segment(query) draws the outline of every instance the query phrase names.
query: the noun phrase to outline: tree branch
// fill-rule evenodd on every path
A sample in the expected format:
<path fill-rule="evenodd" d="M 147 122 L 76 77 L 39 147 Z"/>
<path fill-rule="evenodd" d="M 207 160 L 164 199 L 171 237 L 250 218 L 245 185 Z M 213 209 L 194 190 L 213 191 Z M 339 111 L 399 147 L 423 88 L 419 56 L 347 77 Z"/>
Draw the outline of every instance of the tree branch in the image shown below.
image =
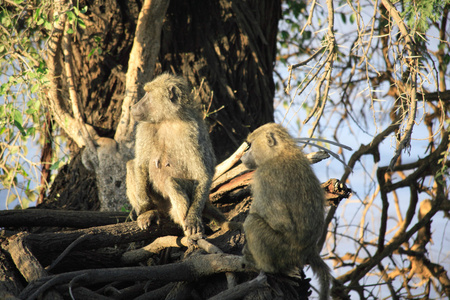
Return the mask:
<path fill-rule="evenodd" d="M 400 139 L 394 155 L 390 163 L 390 167 L 392 170 L 403 149 L 409 147 L 417 109 L 417 102 L 416 98 L 417 88 L 417 75 L 419 64 L 419 57 L 414 49 L 414 42 L 400 14 L 389 0 L 382 0 L 383 5 L 392 17 L 399 29 L 405 41 L 405 47 L 408 54 L 407 58 L 403 57 L 410 73 L 409 80 L 409 84 L 407 84 L 407 89 L 406 94 L 410 96 L 410 100 L 408 104 L 409 110 L 407 123 L 403 134 Z"/>
<path fill-rule="evenodd" d="M 241 262 L 241 256 L 218 254 L 210 254 L 191 257 L 181 262 L 157 266 L 145 267 L 135 267 L 95 269 L 77 271 L 44 277 L 33 282 L 24 289 L 20 295 L 21 299 L 35 299 L 41 294 L 53 286 L 68 283 L 75 280 L 78 285 L 84 283 L 90 284 L 122 280 L 126 281 L 132 278 L 135 280 L 156 280 L 169 282 L 178 281 L 186 281 L 191 282 L 205 276 L 219 273 L 230 272 L 245 272 L 246 270 Z"/>
<path fill-rule="evenodd" d="M 49 101 L 48 106 L 52 113 L 55 120 L 61 128 L 63 128 L 79 147 L 84 146 L 84 141 L 78 133 L 79 129 L 77 122 L 65 108 L 64 101 L 60 93 L 62 87 L 60 82 L 62 74 L 62 69 L 60 53 L 61 53 L 61 44 L 65 26 L 67 19 L 66 11 L 68 10 L 68 5 L 64 0 L 55 1 L 55 13 L 58 17 L 56 22 L 54 22 L 54 28 L 48 42 L 47 54 L 48 56 L 47 60 L 49 85 L 49 89 L 47 93 L 48 99 Z"/>
<path fill-rule="evenodd" d="M 97 140 L 99 137 L 93 128 L 91 127 L 90 133 L 87 128 L 88 125 L 84 121 L 81 103 L 75 89 L 75 84 L 74 80 L 71 47 L 71 38 L 68 32 L 70 26 L 69 22 L 66 21 L 63 37 L 63 41 L 64 67 L 66 74 L 69 92 L 69 95 L 72 106 L 72 110 L 75 122 L 78 129 L 85 144 L 89 149 L 92 153 L 96 153 L 96 148 L 94 144 L 94 140 Z M 96 158 L 95 165 L 98 165 L 98 160 L 97 156 L 92 156 Z M 82 145 L 77 145 L 80 147 Z"/>
<path fill-rule="evenodd" d="M 126 88 L 125 97 L 122 106 L 122 112 L 121 119 L 117 128 L 115 136 L 115 140 L 120 144 L 122 142 L 128 142 L 133 135 L 135 121 L 131 119 L 129 107 L 138 100 L 143 93 L 142 89 L 143 84 L 151 80 L 153 76 L 157 56 L 160 49 L 160 40 L 162 24 L 170 1 L 162 0 L 145 0 L 138 18 L 135 37 L 129 59 L 128 70 L 126 76 Z"/>

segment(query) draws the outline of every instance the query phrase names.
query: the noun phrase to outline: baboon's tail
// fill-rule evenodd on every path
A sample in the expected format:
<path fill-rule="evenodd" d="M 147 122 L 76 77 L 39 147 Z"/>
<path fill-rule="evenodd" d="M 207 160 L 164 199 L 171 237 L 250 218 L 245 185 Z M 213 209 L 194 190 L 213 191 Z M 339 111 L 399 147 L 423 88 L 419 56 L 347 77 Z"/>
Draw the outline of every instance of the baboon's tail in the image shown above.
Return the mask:
<path fill-rule="evenodd" d="M 330 284 L 331 278 L 330 269 L 320 256 L 318 252 L 314 252 L 309 258 L 309 263 L 315 275 L 318 277 L 320 285 L 320 300 L 329 300 L 330 295 Z"/>

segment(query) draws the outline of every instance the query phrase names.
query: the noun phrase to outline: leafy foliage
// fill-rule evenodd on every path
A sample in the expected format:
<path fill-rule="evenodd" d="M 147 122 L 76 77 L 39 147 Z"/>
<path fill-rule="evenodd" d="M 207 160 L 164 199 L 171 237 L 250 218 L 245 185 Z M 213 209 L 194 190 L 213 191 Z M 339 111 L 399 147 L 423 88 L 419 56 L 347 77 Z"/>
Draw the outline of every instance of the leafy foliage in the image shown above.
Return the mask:
<path fill-rule="evenodd" d="M 45 128 L 43 124 L 45 120 L 45 94 L 48 81 L 46 64 L 43 53 L 48 34 L 53 27 L 48 14 L 51 9 L 52 1 L 36 1 L 34 5 L 20 1 L 14 1 L 15 5 L 3 6 L 0 12 L 0 21 L 2 33 L 0 37 L 0 58 L 1 82 L 0 93 L 2 104 L 0 108 L 0 148 L 1 162 L 0 169 L 1 193 L 7 195 L 6 208 L 17 199 L 20 207 L 25 208 L 37 199 L 37 195 L 42 187 L 39 182 L 40 172 L 42 164 L 35 153 L 29 153 L 29 148 L 36 149 L 36 145 L 42 145 L 45 141 Z M 53 157 L 53 161 L 57 167 L 61 160 L 66 160 L 65 156 Z M 75 16 L 72 21 L 81 26 L 85 25 Z M 68 14 L 75 15 L 70 10 Z"/>
<path fill-rule="evenodd" d="M 443 12 L 444 6 L 450 2 L 447 0 L 440 0 L 422 1 L 408 0 L 403 2 L 404 9 L 403 14 L 408 26 L 414 31 L 421 33 L 425 33 L 429 29 L 430 25 L 430 21 L 434 22 L 438 21 Z"/>

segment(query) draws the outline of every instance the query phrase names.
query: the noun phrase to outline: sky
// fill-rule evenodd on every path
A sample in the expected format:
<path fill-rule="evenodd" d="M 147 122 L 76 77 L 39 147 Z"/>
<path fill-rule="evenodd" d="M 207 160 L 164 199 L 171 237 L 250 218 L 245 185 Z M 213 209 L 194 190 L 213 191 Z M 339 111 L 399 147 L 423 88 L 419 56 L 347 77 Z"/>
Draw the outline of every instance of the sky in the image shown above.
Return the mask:
<path fill-rule="evenodd" d="M 380 218 L 381 201 L 379 196 L 375 197 L 372 206 L 362 224 L 361 215 L 366 208 L 363 203 L 369 201 L 376 189 L 377 183 L 375 171 L 378 166 L 387 166 L 395 153 L 396 139 L 392 136 L 383 142 L 380 148 L 380 161 L 375 164 L 372 157 L 365 157 L 355 166 L 347 184 L 354 192 L 351 197 L 340 204 L 336 214 L 336 224 L 342 234 L 357 238 L 360 233 L 359 227 L 363 226 L 370 230 L 377 232 Z M 277 105 L 275 115 L 275 121 L 286 126 L 294 137 L 303 137 L 308 136 L 312 121 L 299 127 L 297 122 L 306 119 L 306 113 L 301 105 L 302 101 L 312 102 L 311 97 L 307 97 L 307 90 L 299 97 L 294 95 L 295 88 L 285 99 L 279 93 L 275 102 L 280 103 L 286 99 L 295 99 L 295 103 L 288 112 L 282 104 Z M 383 129 L 386 122 L 383 118 L 383 113 L 373 115 L 378 125 L 360 126 L 350 119 L 347 124 L 338 130 L 338 141 L 353 148 L 353 151 L 344 150 L 343 159 L 347 161 L 353 153 L 363 144 L 369 143 L 375 135 Z M 443 217 L 443 213 L 439 213 L 433 218 L 432 227 L 433 243 L 428 245 L 429 256 L 431 260 L 445 266 L 450 266 L 450 248 L 449 221 Z M 422 118 L 427 107 L 419 107 L 416 119 L 417 123 L 413 132 L 411 149 L 401 157 L 403 162 L 414 161 L 426 155 L 428 133 Z M 324 182 L 330 178 L 340 178 L 344 172 L 344 166 L 334 158 L 312 165 L 320 181 Z M 335 128 L 341 115 L 328 108 L 325 112 L 319 134 L 321 138 L 334 140 Z M 355 27 L 348 22 L 344 23 L 340 17 L 335 17 L 335 23 L 337 44 L 345 51 L 349 48 L 347 37 L 355 32 Z M 35 141 L 29 140 L 26 144 L 29 150 L 26 157 L 29 161 L 38 163 L 40 159 L 40 150 L 35 145 Z M 342 237 L 335 243 L 339 245 L 337 250 L 342 255 L 347 250 L 351 251 L 354 244 L 347 238 Z M 409 200 L 409 192 L 406 188 L 399 192 L 400 208 L 404 216 Z M 0 209 L 7 209 L 5 201 L 8 192 L 0 186 Z M 388 223 L 391 228 L 396 224 L 394 204 L 389 207 L 392 218 Z M 355 100 L 355 111 L 368 108 L 362 105 L 362 101 L 367 93 L 362 92 L 359 96 L 361 99 L 360 108 Z M 287 68 L 277 63 L 277 70 L 282 76 L 287 77 Z M 370 24 L 371 11 L 363 12 L 364 24 Z M 307 72 L 310 66 L 306 65 L 299 69 L 297 75 L 301 76 Z M 333 101 L 340 101 L 340 95 L 333 91 L 329 95 Z M 347 13 L 349 8 L 344 5 L 336 9 L 338 13 Z M 384 297 L 389 295 L 386 287 L 378 291 L 380 297 Z M 437 45 L 434 39 L 430 38 L 429 49 L 435 50 Z M 333 270 L 333 276 L 342 275 L 347 269 Z M 388 86 L 384 86 L 379 92 L 380 98 L 387 92 Z M 370 283 L 375 283 L 378 278 L 374 276 L 365 280 Z M 331 243 L 326 246 L 322 254 L 328 255 Z M 425 194 L 420 194 L 419 201 L 423 201 L 429 197 Z M 315 24 L 319 24 L 320 15 L 316 15 L 314 20 Z M 306 147 L 305 152 L 317 151 L 317 149 Z M 438 36 L 437 31 L 429 31 L 430 36 Z M 7 76 L 0 76 L 0 82 L 5 82 Z M 5 105 L 5 99 L 0 98 L 0 105 Z M 331 150 L 337 151 L 338 147 L 330 146 Z M 9 209 L 13 208 L 17 201 L 8 206 Z M 313 277 L 312 273 L 309 269 L 306 275 Z M 401 180 L 395 175 L 393 180 Z M 388 102 L 379 105 L 389 106 Z M 322 21 L 324 29 L 327 24 Z M 298 58 L 299 62 L 306 58 Z M 324 1 L 318 1 L 322 6 Z M 366 115 L 372 115 L 367 110 Z M 389 201 L 393 200 L 390 194 Z M 36 175 L 37 181 L 40 176 Z M 273 77 L 278 80 L 277 76 Z"/>

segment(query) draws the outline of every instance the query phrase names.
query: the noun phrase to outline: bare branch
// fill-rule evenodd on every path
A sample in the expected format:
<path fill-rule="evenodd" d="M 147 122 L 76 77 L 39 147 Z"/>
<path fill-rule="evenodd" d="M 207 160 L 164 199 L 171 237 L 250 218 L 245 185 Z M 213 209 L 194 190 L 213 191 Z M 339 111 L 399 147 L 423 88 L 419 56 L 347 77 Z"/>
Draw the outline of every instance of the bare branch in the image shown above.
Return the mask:
<path fill-rule="evenodd" d="M 417 88 L 417 74 L 419 66 L 419 57 L 414 49 L 414 41 L 408 31 L 400 14 L 389 0 L 381 0 L 384 6 L 397 25 L 405 41 L 405 45 L 408 55 L 404 60 L 410 72 L 409 82 L 407 85 L 407 92 L 406 90 L 407 97 L 410 96 L 408 107 L 409 107 L 407 123 L 403 134 L 400 138 L 396 151 L 390 163 L 390 167 L 392 170 L 403 149 L 409 148 L 411 136 L 414 125 L 417 108 L 417 102 L 416 98 Z"/>
<path fill-rule="evenodd" d="M 320 108 L 317 114 L 316 119 L 312 126 L 311 133 L 310 137 L 312 137 L 317 126 L 320 120 L 324 110 L 326 104 L 331 83 L 331 77 L 333 66 L 334 61 L 336 56 L 336 41 L 334 33 L 334 9 L 332 0 L 327 0 L 328 16 L 328 21 L 327 46 L 329 53 L 329 55 L 325 66 L 324 73 L 321 77 L 316 86 L 316 100 L 314 108 L 311 111 L 309 115 L 303 122 L 305 124 L 316 112 L 320 103 Z M 324 90 L 323 95 L 320 90 L 325 79 L 326 81 L 325 92 Z"/>
<path fill-rule="evenodd" d="M 131 119 L 129 107 L 136 102 L 143 91 L 139 91 L 144 83 L 150 81 L 153 75 L 158 52 L 160 48 L 160 39 L 163 20 L 170 1 L 162 0 L 146 0 L 143 5 L 137 23 L 137 27 L 132 50 L 130 54 L 127 74 L 126 75 L 126 91 L 125 98 L 122 105 L 122 112 L 121 119 L 117 128 L 115 136 L 115 140 L 119 143 L 128 141 L 133 135 L 134 125 L 135 121 Z"/>
<path fill-rule="evenodd" d="M 245 141 L 230 157 L 215 167 L 215 174 L 213 180 L 214 181 L 226 172 L 238 162 L 244 153 L 248 148 L 249 147 L 247 143 Z"/>
<path fill-rule="evenodd" d="M 63 40 L 64 67 L 66 74 L 69 92 L 69 96 L 72 104 L 72 110 L 76 125 L 86 146 L 88 147 L 91 152 L 96 153 L 96 149 L 94 143 L 94 138 L 96 141 L 99 137 L 91 126 L 90 134 L 87 128 L 88 125 L 84 121 L 83 113 L 80 100 L 75 89 L 71 51 L 71 38 L 68 32 L 70 26 L 69 22 L 66 22 L 64 30 Z M 94 162 L 98 166 L 98 160 Z M 96 158 L 98 156 L 92 156 Z"/>
<path fill-rule="evenodd" d="M 27 286 L 20 295 L 22 299 L 35 299 L 42 293 L 53 286 L 70 282 L 75 279 L 78 285 L 88 281 L 89 284 L 121 280 L 129 280 L 131 277 L 134 280 L 152 280 L 150 279 L 165 281 L 192 281 L 202 277 L 218 273 L 229 272 L 244 272 L 246 270 L 241 262 L 241 256 L 218 254 L 203 255 L 195 256 L 178 263 L 148 267 L 134 267 L 118 268 L 96 269 L 76 271 L 52 276 L 44 277 L 35 281 Z"/>
<path fill-rule="evenodd" d="M 67 3 L 63 0 L 55 1 L 55 12 L 58 16 L 57 20 L 54 24 L 54 28 L 48 42 L 47 57 L 49 87 L 47 94 L 49 102 L 47 106 L 52 110 L 54 119 L 58 124 L 74 141 L 79 147 L 83 147 L 86 144 L 80 133 L 80 128 L 78 123 L 74 117 L 67 110 L 64 100 L 60 94 L 61 86 L 62 69 L 60 53 L 61 53 L 61 44 L 67 18 L 66 12 L 68 8 Z"/>
<path fill-rule="evenodd" d="M 267 282 L 267 278 L 264 273 L 260 273 L 254 280 L 248 281 L 237 286 L 232 289 L 227 290 L 222 292 L 215 296 L 210 298 L 210 300 L 224 300 L 241 299 L 251 292 L 255 290 L 269 286 Z"/>

